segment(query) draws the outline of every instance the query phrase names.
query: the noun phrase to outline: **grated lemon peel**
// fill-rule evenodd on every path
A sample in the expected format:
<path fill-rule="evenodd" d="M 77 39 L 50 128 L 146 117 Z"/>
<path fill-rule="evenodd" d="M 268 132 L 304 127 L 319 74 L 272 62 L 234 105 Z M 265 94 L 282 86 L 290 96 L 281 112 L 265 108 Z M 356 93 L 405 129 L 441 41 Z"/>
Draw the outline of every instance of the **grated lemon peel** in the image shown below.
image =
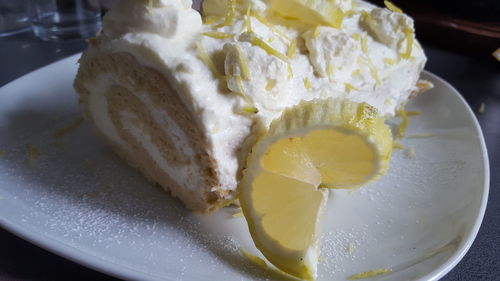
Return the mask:
<path fill-rule="evenodd" d="M 255 18 L 260 22 L 265 25 L 269 28 L 274 32 L 283 38 L 289 41 L 291 40 L 288 36 L 277 28 L 276 27 L 276 26 L 269 22 L 267 19 L 256 12 L 255 11 L 251 11 L 251 15 Z"/>
<path fill-rule="evenodd" d="M 386 0 L 384 0 L 384 4 L 387 8 L 393 12 L 398 13 L 403 13 L 402 9 L 401 9 L 395 5 L 391 2 Z"/>
<path fill-rule="evenodd" d="M 411 53 L 412 55 L 413 37 L 413 29 L 409 28 L 406 28 L 404 32 L 405 32 L 405 36 L 406 46 L 405 52 L 401 54 L 401 57 L 405 59 L 410 59 L 412 58 Z"/>
<path fill-rule="evenodd" d="M 219 72 L 216 67 L 214 63 L 207 53 L 203 46 L 200 42 L 196 42 L 196 47 L 198 54 L 198 56 L 203 63 L 207 66 L 214 76 L 215 76 L 220 79 L 224 79 L 225 76 L 220 73 Z"/>
<path fill-rule="evenodd" d="M 245 17 L 245 27 L 247 32 L 252 33 L 253 31 L 251 23 L 251 11 L 252 9 L 250 4 L 247 9 L 247 11 Z"/>
<path fill-rule="evenodd" d="M 79 118 L 73 122 L 69 125 L 56 131 L 52 136 L 53 138 L 57 138 L 61 137 L 72 130 L 79 126 L 83 121 L 83 118 Z"/>
<path fill-rule="evenodd" d="M 484 113 L 486 108 L 485 109 L 485 104 L 486 103 L 482 102 L 478 110 L 478 113 Z"/>
<path fill-rule="evenodd" d="M 359 89 L 352 85 L 346 82 L 344 84 L 347 92 L 354 91 L 359 91 Z"/>
<path fill-rule="evenodd" d="M 293 56 L 296 52 L 296 40 L 292 40 L 290 43 L 290 44 L 287 51 L 287 56 L 288 58 L 292 58 Z"/>
<path fill-rule="evenodd" d="M 283 61 L 287 63 L 288 63 L 288 57 L 285 55 L 281 53 L 266 43 L 266 42 L 259 38 L 253 35 L 250 35 L 250 42 L 251 44 L 260 48 L 270 55 L 274 56 Z"/>
<path fill-rule="evenodd" d="M 408 118 L 406 112 L 402 106 L 397 112 L 397 117 L 398 115 L 401 119 L 402 120 L 398 128 L 397 136 L 400 140 L 401 139 L 405 136 L 408 123 Z"/>
<path fill-rule="evenodd" d="M 397 64 L 397 60 L 389 58 L 385 58 L 383 59 L 384 63 L 385 63 L 389 65 L 393 65 Z"/>
<path fill-rule="evenodd" d="M 225 39 L 234 38 L 234 34 L 222 32 L 203 32 L 202 35 L 213 38 L 218 39 Z"/>
<path fill-rule="evenodd" d="M 329 63 L 326 70 L 327 74 L 329 77 L 333 76 L 334 70 L 334 65 L 331 63 Z"/>
<path fill-rule="evenodd" d="M 374 277 L 377 276 L 384 275 L 388 273 L 392 272 L 392 270 L 387 268 L 379 268 L 381 269 L 376 269 L 364 272 L 357 274 L 352 275 L 348 277 L 348 280 L 357 280 Z"/>
<path fill-rule="evenodd" d="M 267 91 L 271 91 L 276 85 L 277 84 L 277 80 L 273 79 L 271 79 L 267 81 L 265 88 Z"/>
<path fill-rule="evenodd" d="M 241 49 L 240 46 L 236 45 L 235 44 L 237 55 L 238 63 L 240 67 L 241 72 L 243 80 L 248 80 L 250 77 L 250 69 L 248 64 L 248 60 L 247 60 L 245 55 Z"/>
<path fill-rule="evenodd" d="M 307 89 L 305 90 L 311 91 L 312 89 L 311 81 L 310 81 L 309 77 L 305 77 L 303 83 L 304 81 L 304 87 Z"/>

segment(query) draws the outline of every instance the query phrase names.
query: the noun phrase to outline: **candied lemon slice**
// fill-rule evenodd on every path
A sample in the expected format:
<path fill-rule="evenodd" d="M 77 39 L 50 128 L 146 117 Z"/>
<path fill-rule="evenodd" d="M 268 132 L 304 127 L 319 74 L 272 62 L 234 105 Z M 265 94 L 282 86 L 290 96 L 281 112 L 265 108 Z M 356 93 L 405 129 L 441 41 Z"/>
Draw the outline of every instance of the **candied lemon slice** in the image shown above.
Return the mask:
<path fill-rule="evenodd" d="M 285 111 L 281 117 L 273 121 L 267 133 L 260 137 L 249 156 L 239 187 L 241 205 L 253 239 L 257 247 L 271 263 L 288 274 L 307 280 L 313 280 L 316 276 L 317 262 L 319 254 L 319 235 L 324 211 L 328 196 L 328 189 L 324 188 L 349 188 L 359 186 L 376 179 L 386 172 L 392 150 L 392 141 L 390 129 L 385 125 L 383 118 L 378 115 L 376 109 L 365 103 L 357 103 L 332 99 L 303 102 L 292 108 Z"/>

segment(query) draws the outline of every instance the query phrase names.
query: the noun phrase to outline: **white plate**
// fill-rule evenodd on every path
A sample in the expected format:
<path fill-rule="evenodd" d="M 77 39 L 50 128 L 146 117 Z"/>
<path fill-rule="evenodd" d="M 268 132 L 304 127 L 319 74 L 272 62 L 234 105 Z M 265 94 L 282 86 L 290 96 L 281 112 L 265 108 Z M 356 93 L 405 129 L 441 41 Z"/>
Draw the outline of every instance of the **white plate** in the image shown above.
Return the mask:
<path fill-rule="evenodd" d="M 141 176 L 118 159 L 93 133 L 87 122 L 56 139 L 53 135 L 56 131 L 69 125 L 81 115 L 72 83 L 77 67 L 78 55 L 60 61 L 29 74 L 0 89 L 0 151 L 6 152 L 0 159 L 0 225 L 25 239 L 79 263 L 121 278 L 149 280 L 235 280 L 278 278 L 254 265 L 238 253 L 240 247 L 257 254 L 249 235 L 243 218 L 231 218 L 232 209 L 225 209 L 209 216 L 192 214 L 159 188 L 148 184 Z M 405 150 L 395 150 L 389 173 L 378 182 L 354 191 L 335 191 L 330 199 L 322 246 L 322 261 L 319 266 L 319 280 L 344 280 L 350 275 L 380 268 L 391 268 L 393 273 L 373 278 L 377 280 L 433 280 L 442 276 L 458 263 L 470 246 L 478 231 L 486 205 L 489 183 L 487 154 L 482 134 L 474 115 L 456 90 L 435 75 L 425 74 L 436 85 L 435 89 L 416 98 L 409 103 L 409 109 L 421 112 L 419 116 L 410 117 L 408 135 L 435 134 L 426 138 L 406 138 L 401 142 L 406 148 L 415 148 L 415 157 L 408 159 Z M 39 156 L 29 160 L 28 145 L 39 150 Z"/>

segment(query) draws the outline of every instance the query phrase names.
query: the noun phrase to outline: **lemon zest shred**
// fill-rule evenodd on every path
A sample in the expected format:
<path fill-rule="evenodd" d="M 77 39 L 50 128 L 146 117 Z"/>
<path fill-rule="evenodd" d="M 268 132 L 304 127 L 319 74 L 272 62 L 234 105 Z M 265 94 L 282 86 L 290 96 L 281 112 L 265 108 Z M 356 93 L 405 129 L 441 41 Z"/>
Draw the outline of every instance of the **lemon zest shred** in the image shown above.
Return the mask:
<path fill-rule="evenodd" d="M 238 62 L 239 64 L 242 77 L 244 80 L 248 80 L 250 76 L 250 69 L 248 64 L 248 60 L 246 59 L 245 55 L 239 46 L 236 45 L 236 51 L 238 54 Z"/>
<path fill-rule="evenodd" d="M 287 56 L 288 58 L 292 58 L 296 51 L 296 40 L 292 40 L 290 43 L 289 47 L 287 51 Z"/>
<path fill-rule="evenodd" d="M 245 99 L 246 100 L 247 100 L 245 95 L 244 94 L 244 88 L 242 83 L 242 79 L 241 76 L 237 75 L 233 75 L 235 76 L 231 76 L 235 79 L 238 89 L 238 94 L 241 94 Z"/>
<path fill-rule="evenodd" d="M 398 130 L 397 137 L 400 139 L 404 137 L 405 135 L 408 123 L 408 120 L 407 115 L 405 110 L 401 107 L 397 112 L 397 114 L 402 120 L 398 128 Z"/>
<path fill-rule="evenodd" d="M 332 76 L 334 71 L 334 67 L 332 63 L 329 63 L 326 70 L 328 76 L 330 77 Z"/>
<path fill-rule="evenodd" d="M 304 84 L 305 88 L 309 91 L 313 90 L 312 89 L 311 81 L 310 81 L 309 77 L 305 77 L 303 83 L 304 81 Z"/>
<path fill-rule="evenodd" d="M 247 32 L 251 33 L 253 32 L 251 24 L 251 5 L 249 5 L 246 12 L 245 21 L 245 27 Z"/>
<path fill-rule="evenodd" d="M 389 65 L 394 65 L 398 62 L 394 59 L 389 58 L 385 58 L 383 59 L 384 63 L 385 63 Z"/>
<path fill-rule="evenodd" d="M 254 263 L 260 267 L 264 269 L 267 269 L 268 267 L 266 262 L 262 259 L 261 258 L 254 255 L 247 251 L 242 248 L 240 248 L 240 251 L 243 256 Z"/>
<path fill-rule="evenodd" d="M 369 13 L 365 10 L 361 10 L 361 18 L 363 21 L 370 20 L 372 19 Z"/>
<path fill-rule="evenodd" d="M 216 68 L 214 63 L 210 57 L 208 55 L 206 51 L 200 42 L 198 42 L 197 41 L 196 46 L 198 52 L 198 56 L 202 61 L 210 70 L 217 78 L 224 78 L 224 75 L 220 74 L 218 70 Z"/>
<path fill-rule="evenodd" d="M 263 24 L 270 28 L 271 30 L 279 35 L 285 39 L 289 41 L 291 40 L 288 36 L 281 31 L 268 21 L 262 16 L 257 13 L 253 11 L 251 11 L 251 15 L 254 17 Z"/>
<path fill-rule="evenodd" d="M 361 70 L 359 69 L 355 69 L 352 73 L 351 75 L 353 76 L 357 76 L 361 74 Z"/>
<path fill-rule="evenodd" d="M 417 116 L 421 114 L 420 112 L 416 111 L 407 111 L 406 113 L 408 117 L 415 116 Z"/>
<path fill-rule="evenodd" d="M 357 274 L 352 275 L 348 277 L 348 280 L 357 280 L 362 279 L 369 278 L 386 274 L 392 271 L 391 269 L 383 268 L 379 269 L 376 269 L 364 272 Z"/>
<path fill-rule="evenodd" d="M 384 0 L 384 5 L 390 10 L 396 13 L 403 13 L 402 9 L 401 9 L 395 5 L 391 2 L 386 0 Z"/>
<path fill-rule="evenodd" d="M 292 79 L 293 77 L 293 70 L 291 65 L 288 61 L 287 65 L 288 77 L 288 79 Z"/>
<path fill-rule="evenodd" d="M 271 79 L 269 80 L 268 80 L 265 87 L 266 91 L 268 91 L 272 90 L 275 86 L 277 82 L 275 79 Z"/>
<path fill-rule="evenodd" d="M 285 62 L 288 62 L 288 58 L 283 54 L 278 51 L 259 38 L 255 36 L 251 36 L 250 43 L 253 45 L 258 47 L 262 49 L 267 53 L 271 55 L 276 57 Z"/>
<path fill-rule="evenodd" d="M 413 30 L 410 28 L 406 28 L 404 32 L 405 32 L 406 42 L 406 48 L 405 52 L 401 54 L 401 57 L 406 59 L 410 59 L 411 57 L 413 42 Z"/>
<path fill-rule="evenodd" d="M 485 104 L 486 103 L 482 102 L 478 110 L 478 113 L 484 113 L 485 111 Z"/>
<path fill-rule="evenodd" d="M 365 35 L 361 37 L 361 45 L 363 53 L 367 54 L 368 52 L 368 47 L 367 36 Z"/>
<path fill-rule="evenodd" d="M 69 125 L 63 128 L 56 131 L 52 136 L 53 138 L 57 138 L 61 137 L 67 133 L 74 129 L 78 126 L 83 122 L 83 118 L 79 118 Z"/>
<path fill-rule="evenodd" d="M 227 33 L 223 32 L 203 32 L 202 35 L 213 38 L 218 39 L 224 39 L 233 38 L 234 36 L 234 34 Z"/>
<path fill-rule="evenodd" d="M 355 33 L 352 35 L 355 40 L 359 40 L 361 35 L 359 33 Z"/>
<path fill-rule="evenodd" d="M 258 113 L 258 109 L 255 106 L 251 105 L 244 105 L 246 106 L 242 106 L 242 108 L 241 108 L 244 113 L 247 113 L 254 114 Z"/>
<path fill-rule="evenodd" d="M 33 165 L 34 163 L 38 158 L 40 154 L 38 148 L 30 144 L 27 144 L 27 148 L 28 160 L 29 165 Z"/>
<path fill-rule="evenodd" d="M 359 91 L 359 89 L 352 85 L 346 82 L 344 84 L 347 92 L 354 91 Z"/>

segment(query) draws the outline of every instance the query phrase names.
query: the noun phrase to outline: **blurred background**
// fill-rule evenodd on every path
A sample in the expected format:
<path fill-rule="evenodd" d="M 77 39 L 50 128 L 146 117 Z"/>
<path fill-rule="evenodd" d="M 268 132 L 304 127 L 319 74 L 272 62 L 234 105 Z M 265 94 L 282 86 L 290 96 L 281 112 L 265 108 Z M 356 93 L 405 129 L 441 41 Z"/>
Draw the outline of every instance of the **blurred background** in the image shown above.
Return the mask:
<path fill-rule="evenodd" d="M 492 58 L 491 54 L 500 47 L 500 0 L 440 0 L 436 1 L 430 0 L 393 0 L 392 2 L 403 10 L 407 14 L 414 18 L 417 37 L 421 42 L 429 44 L 449 50 L 477 57 Z M 383 0 L 370 0 L 368 1 L 380 6 L 384 5 Z"/>
<path fill-rule="evenodd" d="M 492 58 L 491 54 L 500 47 L 500 0 L 395 0 L 392 2 L 415 19 L 415 23 L 418 39 L 424 43 L 431 44 L 435 46 L 477 57 Z M 101 23 L 101 17 L 112 4 L 121 0 L 0 0 L 0 37 L 8 36 L 22 32 L 34 32 L 37 37 L 46 41 L 77 39 L 92 37 L 99 30 Z M 368 0 L 372 3 L 383 6 L 383 0 Z M 194 1 L 197 5 L 201 1 Z"/>

